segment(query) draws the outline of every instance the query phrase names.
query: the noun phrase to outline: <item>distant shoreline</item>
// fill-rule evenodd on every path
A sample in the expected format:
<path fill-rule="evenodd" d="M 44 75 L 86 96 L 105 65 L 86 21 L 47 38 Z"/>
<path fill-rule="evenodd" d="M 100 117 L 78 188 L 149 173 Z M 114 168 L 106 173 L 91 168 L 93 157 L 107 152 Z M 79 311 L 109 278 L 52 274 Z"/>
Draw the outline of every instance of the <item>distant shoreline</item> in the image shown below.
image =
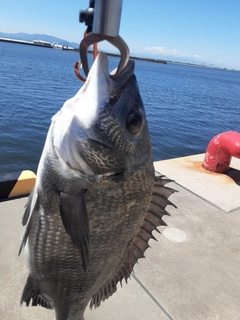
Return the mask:
<path fill-rule="evenodd" d="M 39 40 L 31 41 L 21 40 L 6 38 L 0 38 L 0 41 L 12 43 L 28 45 L 37 46 L 48 48 L 54 48 L 54 44 L 52 44 L 49 42 Z M 167 60 L 148 58 L 144 58 L 140 57 L 130 56 L 131 59 L 145 61 L 158 63 L 167 64 Z M 77 48 L 73 48 L 69 49 L 66 45 L 65 50 L 63 47 L 63 50 L 78 52 L 80 50 Z M 118 54 L 110 53 L 106 52 L 107 55 L 110 56 L 116 57 L 120 57 L 120 55 Z M 88 52 L 92 52 L 90 49 Z"/>
<path fill-rule="evenodd" d="M 240 72 L 240 70 L 231 69 L 220 67 L 204 65 L 205 64 L 199 64 L 180 62 L 168 60 L 156 59 L 152 58 L 148 58 L 132 56 L 130 54 L 130 58 L 134 60 L 146 61 L 149 62 L 167 64 L 173 64 L 185 66 L 194 67 L 204 68 L 211 69 L 223 70 L 230 71 Z M 119 57 L 120 57 L 120 54 L 117 54 L 105 52 L 108 56 Z M 94 51 L 90 50 L 87 52 L 91 53 Z M 74 51 L 78 51 L 78 49 L 74 49 Z"/>
<path fill-rule="evenodd" d="M 231 69 L 220 67 L 206 65 L 202 64 L 198 64 L 173 61 L 169 60 L 157 59 L 144 57 L 130 56 L 131 59 L 136 60 L 149 62 L 165 64 L 173 64 L 187 66 L 213 69 L 222 70 L 240 72 L 240 70 Z M 14 39 L 10 38 L 0 38 L 0 41 L 18 44 L 30 45 L 35 46 L 47 48 L 52 48 L 60 49 L 61 46 L 57 45 L 53 45 L 55 44 L 46 41 L 38 40 L 31 41 Z M 78 48 L 74 48 L 66 46 L 62 46 L 61 50 L 64 50 L 78 52 L 79 50 Z M 116 57 L 120 57 L 120 55 L 119 54 L 104 52 L 109 56 Z M 89 53 L 92 53 L 92 50 L 88 50 Z"/>
<path fill-rule="evenodd" d="M 69 51 L 72 50 L 73 52 L 74 48 L 63 45 L 60 45 L 45 41 L 41 40 L 35 40 L 31 41 L 25 40 L 21 40 L 9 38 L 0 38 L 0 41 L 5 42 L 11 43 L 28 45 L 41 47 L 54 49 L 69 50 Z"/>
<path fill-rule="evenodd" d="M 130 56 L 131 59 L 136 60 L 151 62 L 158 63 L 167 64 L 168 62 L 167 60 L 157 59 L 150 58 L 138 57 L 134 56 Z M 114 57 L 120 57 L 120 54 L 117 54 L 105 52 L 106 54 L 106 55 Z M 90 50 L 87 52 L 91 53 L 94 52 Z"/>
<path fill-rule="evenodd" d="M 46 44 L 48 43 L 43 41 L 38 43 L 32 41 L 20 40 L 16 39 L 4 38 L 0 38 L 0 41 L 5 42 L 19 44 L 30 45 L 35 46 L 39 46 L 49 48 L 53 48 L 53 46 L 51 44 L 49 45 Z"/>

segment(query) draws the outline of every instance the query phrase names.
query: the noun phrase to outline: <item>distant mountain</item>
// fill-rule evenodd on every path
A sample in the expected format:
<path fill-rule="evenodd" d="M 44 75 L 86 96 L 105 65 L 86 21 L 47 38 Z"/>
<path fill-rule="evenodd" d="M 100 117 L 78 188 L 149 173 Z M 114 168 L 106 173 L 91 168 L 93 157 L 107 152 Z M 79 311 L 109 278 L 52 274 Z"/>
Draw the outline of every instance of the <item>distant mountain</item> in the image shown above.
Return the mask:
<path fill-rule="evenodd" d="M 44 34 L 36 34 L 18 33 L 4 33 L 0 32 L 0 38 L 10 38 L 20 40 L 30 41 L 37 40 L 41 40 L 46 41 L 52 43 L 58 43 L 59 45 L 63 45 L 72 47 L 77 48 L 79 47 L 79 43 L 71 42 L 68 41 L 63 39 L 48 35 Z"/>

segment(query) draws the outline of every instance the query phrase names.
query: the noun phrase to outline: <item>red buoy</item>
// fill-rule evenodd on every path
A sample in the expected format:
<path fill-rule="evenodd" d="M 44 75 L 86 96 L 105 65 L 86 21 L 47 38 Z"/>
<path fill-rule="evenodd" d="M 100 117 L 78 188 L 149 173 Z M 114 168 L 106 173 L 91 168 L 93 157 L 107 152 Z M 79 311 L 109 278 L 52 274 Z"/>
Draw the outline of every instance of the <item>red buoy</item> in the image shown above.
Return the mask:
<path fill-rule="evenodd" d="M 226 173 L 229 169 L 230 162 L 232 157 L 240 158 L 240 133 L 233 131 L 227 131 L 229 132 L 224 132 L 217 135 L 210 141 L 206 150 L 205 156 L 203 164 L 203 168 L 210 171 L 218 173 Z"/>

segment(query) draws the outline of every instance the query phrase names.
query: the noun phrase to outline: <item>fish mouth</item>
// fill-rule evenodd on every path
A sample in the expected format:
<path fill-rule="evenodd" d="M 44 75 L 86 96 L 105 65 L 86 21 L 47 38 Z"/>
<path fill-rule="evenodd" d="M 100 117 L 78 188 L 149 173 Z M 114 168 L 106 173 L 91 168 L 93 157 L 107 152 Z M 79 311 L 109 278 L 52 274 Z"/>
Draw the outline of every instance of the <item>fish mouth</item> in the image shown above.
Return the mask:
<path fill-rule="evenodd" d="M 123 179 L 125 171 L 124 173 L 124 171 L 122 172 L 111 172 L 99 175 L 96 175 L 98 181 L 101 180 L 101 181 L 104 180 L 110 180 L 115 182 L 119 182 Z"/>
<path fill-rule="evenodd" d="M 97 137 L 94 139 L 87 135 L 87 139 L 89 140 L 90 144 L 94 144 L 99 146 L 99 147 L 108 150 L 106 149 L 114 150 L 114 148 L 111 142 L 107 140 L 105 141 L 104 142 L 99 139 L 97 139 Z"/>
<path fill-rule="evenodd" d="M 121 90 L 122 90 L 127 87 L 128 83 L 128 82 L 134 74 L 134 70 L 135 64 L 133 60 L 129 60 L 127 64 L 120 74 L 118 76 L 113 82 L 113 89 L 117 91 L 120 89 Z"/>
<path fill-rule="evenodd" d="M 131 79 L 135 77 L 134 75 L 131 75 L 120 88 L 119 88 L 117 93 L 111 96 L 109 100 L 109 104 L 112 106 L 116 104 L 124 90 L 129 84 L 131 80 Z"/>

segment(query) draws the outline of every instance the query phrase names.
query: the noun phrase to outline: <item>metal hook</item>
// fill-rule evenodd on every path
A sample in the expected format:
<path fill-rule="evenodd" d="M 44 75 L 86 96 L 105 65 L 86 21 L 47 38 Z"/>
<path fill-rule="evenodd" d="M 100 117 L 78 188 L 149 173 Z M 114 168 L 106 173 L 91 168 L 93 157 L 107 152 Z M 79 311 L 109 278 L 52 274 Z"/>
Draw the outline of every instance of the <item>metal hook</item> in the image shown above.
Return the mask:
<path fill-rule="evenodd" d="M 120 51 L 121 56 L 119 64 L 116 73 L 113 75 L 111 75 L 112 79 L 115 80 L 126 66 L 129 59 L 129 49 L 127 45 L 123 39 L 120 36 L 114 37 L 109 36 L 90 33 L 82 40 L 79 47 L 80 57 L 81 63 L 86 76 L 88 76 L 89 70 L 88 60 L 87 55 L 87 51 L 90 45 L 106 40 L 114 46 Z"/>

